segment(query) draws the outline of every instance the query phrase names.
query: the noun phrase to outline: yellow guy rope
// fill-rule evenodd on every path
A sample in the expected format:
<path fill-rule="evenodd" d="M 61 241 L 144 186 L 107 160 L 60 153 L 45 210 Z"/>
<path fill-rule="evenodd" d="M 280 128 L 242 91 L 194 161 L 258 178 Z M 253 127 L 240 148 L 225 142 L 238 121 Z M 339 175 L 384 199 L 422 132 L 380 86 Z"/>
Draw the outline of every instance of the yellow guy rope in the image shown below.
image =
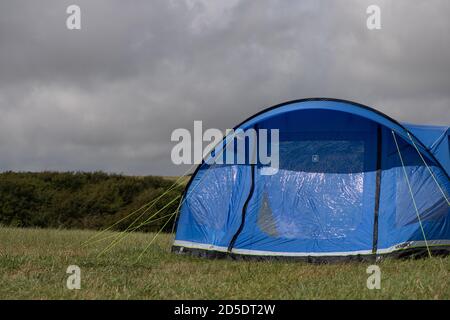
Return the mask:
<path fill-rule="evenodd" d="M 394 139 L 402 166 L 405 178 L 406 179 L 410 194 L 415 208 L 419 223 L 423 236 L 428 253 L 430 258 L 432 257 L 431 254 L 426 237 L 422 223 L 417 205 L 415 200 L 410 182 L 405 168 L 403 158 L 394 132 L 392 129 L 392 134 Z"/>
<path fill-rule="evenodd" d="M 449 206 L 450 206 L 450 202 L 448 199 L 448 198 L 441 187 L 431 169 L 426 162 L 411 136 L 409 133 L 407 133 L 409 138 L 414 146 L 421 159 L 427 168 L 428 170 L 435 182 L 442 194 L 443 194 L 444 198 Z"/>

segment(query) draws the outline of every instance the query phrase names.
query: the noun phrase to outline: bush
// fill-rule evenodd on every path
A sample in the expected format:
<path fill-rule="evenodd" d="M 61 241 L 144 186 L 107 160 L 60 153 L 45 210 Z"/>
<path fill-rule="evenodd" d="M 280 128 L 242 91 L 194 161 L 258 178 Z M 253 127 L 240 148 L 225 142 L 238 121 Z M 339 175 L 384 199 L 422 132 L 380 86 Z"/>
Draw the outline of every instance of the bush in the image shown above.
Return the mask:
<path fill-rule="evenodd" d="M 172 186 L 173 182 L 160 177 L 147 176 L 143 177 L 134 177 L 98 172 L 89 173 L 83 172 L 66 172 L 62 173 L 50 172 L 33 173 L 29 172 L 18 173 L 12 172 L 0 173 L 0 225 L 23 227 L 98 229 L 109 227 L 139 208 L 160 196 Z M 181 194 L 183 190 L 183 186 L 177 185 L 150 208 L 135 224 L 135 227 L 153 215 L 154 223 L 144 225 L 138 230 L 145 231 L 157 231 L 167 222 L 164 231 L 171 230 L 173 221 L 167 221 L 167 216 L 176 210 L 179 202 L 178 200 L 163 208 L 169 202 Z M 124 230 L 142 213 L 138 212 L 134 215 L 115 225 L 114 230 Z M 160 208 L 161 212 L 157 213 Z"/>

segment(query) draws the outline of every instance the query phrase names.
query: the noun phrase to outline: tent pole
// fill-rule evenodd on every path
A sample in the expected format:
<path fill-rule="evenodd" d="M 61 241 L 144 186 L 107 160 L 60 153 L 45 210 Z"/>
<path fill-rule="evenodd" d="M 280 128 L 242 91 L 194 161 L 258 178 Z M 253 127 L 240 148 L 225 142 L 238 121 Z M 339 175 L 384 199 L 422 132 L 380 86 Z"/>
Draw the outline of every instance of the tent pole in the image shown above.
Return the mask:
<path fill-rule="evenodd" d="M 381 186 L 382 164 L 382 132 L 381 127 L 379 124 L 377 127 L 377 150 L 376 173 L 376 179 L 375 202 L 374 216 L 373 237 L 373 242 L 372 253 L 375 254 L 377 253 L 378 241 L 378 222 L 379 216 L 380 198 Z"/>
<path fill-rule="evenodd" d="M 237 239 L 239 235 L 242 231 L 245 223 L 245 219 L 248 205 L 253 195 L 255 188 L 255 162 L 256 164 L 258 159 L 257 156 L 257 145 L 259 144 L 258 125 L 255 125 L 254 129 L 256 133 L 256 140 L 254 143 L 252 153 L 252 158 L 249 157 L 249 160 L 251 168 L 251 185 L 250 189 L 249 194 L 243 206 L 242 213 L 242 218 L 241 223 L 238 229 L 232 238 L 227 249 L 228 253 L 232 253 L 232 250 Z"/>

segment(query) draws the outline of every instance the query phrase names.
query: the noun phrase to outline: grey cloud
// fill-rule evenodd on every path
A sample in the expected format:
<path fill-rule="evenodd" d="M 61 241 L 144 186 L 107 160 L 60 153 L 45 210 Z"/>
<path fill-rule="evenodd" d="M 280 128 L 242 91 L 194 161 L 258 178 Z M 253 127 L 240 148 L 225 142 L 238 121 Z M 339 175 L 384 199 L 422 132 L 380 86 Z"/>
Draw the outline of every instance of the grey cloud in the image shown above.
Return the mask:
<path fill-rule="evenodd" d="M 0 2 L 0 170 L 102 170 L 135 174 L 178 174 L 187 169 L 173 166 L 170 160 L 170 135 L 173 129 L 181 127 L 192 128 L 194 120 L 203 120 L 205 127 L 229 128 L 262 108 L 288 100 L 316 96 L 343 98 L 370 105 L 402 121 L 442 124 L 450 124 L 450 22 L 447 16 L 450 6 L 447 0 L 415 1 L 376 1 L 382 9 L 382 31 L 368 31 L 365 26 L 365 8 L 374 1 L 345 0 L 335 1 L 218 1 L 196 0 L 75 1 L 82 8 L 82 31 L 68 31 L 65 27 L 65 8 L 74 1 L 45 0 L 40 2 L 19 0 Z"/>

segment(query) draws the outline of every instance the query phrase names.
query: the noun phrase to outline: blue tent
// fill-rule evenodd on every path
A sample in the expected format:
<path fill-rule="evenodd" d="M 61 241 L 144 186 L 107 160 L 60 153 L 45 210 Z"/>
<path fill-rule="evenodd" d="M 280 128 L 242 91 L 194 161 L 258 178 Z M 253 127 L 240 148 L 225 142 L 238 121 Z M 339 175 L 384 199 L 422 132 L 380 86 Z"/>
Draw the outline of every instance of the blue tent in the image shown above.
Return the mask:
<path fill-rule="evenodd" d="M 258 161 L 241 164 L 215 164 L 205 160 L 197 168 L 185 190 L 179 213 L 173 251 L 212 257 L 226 256 L 237 257 L 287 257 L 312 261 L 320 261 L 375 258 L 389 255 L 397 256 L 446 253 L 450 251 L 450 132 L 448 127 L 402 124 L 376 110 L 360 104 L 336 99 L 315 98 L 288 102 L 266 109 L 238 125 L 235 129 L 279 129 L 279 171 L 272 175 L 262 174 L 266 167 Z M 213 157 L 225 144 L 225 139 L 209 157 Z"/>

